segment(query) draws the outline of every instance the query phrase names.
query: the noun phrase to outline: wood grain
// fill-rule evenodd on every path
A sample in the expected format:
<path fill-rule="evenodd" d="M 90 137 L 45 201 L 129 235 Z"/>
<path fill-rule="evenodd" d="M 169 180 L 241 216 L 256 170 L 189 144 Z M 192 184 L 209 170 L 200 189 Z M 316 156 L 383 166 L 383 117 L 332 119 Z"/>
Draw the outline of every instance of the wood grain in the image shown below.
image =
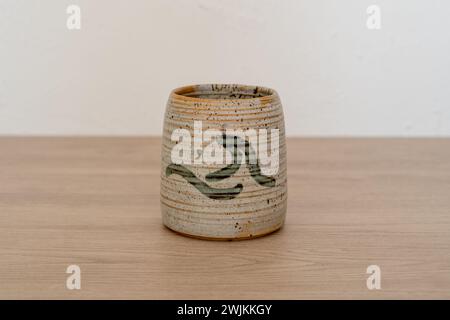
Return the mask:
<path fill-rule="evenodd" d="M 450 298 L 450 139 L 288 139 L 288 177 L 289 189 L 287 222 L 282 230 L 266 237 L 247 241 L 215 242 L 186 238 L 162 227 L 159 200 L 160 154 L 160 138 L 0 138 L 0 298 L 79 299 L 102 298 L 148 299 L 247 298 L 263 299 L 358 298 L 378 299 L 383 298 Z M 66 267 L 72 264 L 80 265 L 82 273 L 82 290 L 66 290 Z M 368 290 L 366 286 L 366 267 L 372 264 L 380 265 L 382 273 L 381 290 Z"/>

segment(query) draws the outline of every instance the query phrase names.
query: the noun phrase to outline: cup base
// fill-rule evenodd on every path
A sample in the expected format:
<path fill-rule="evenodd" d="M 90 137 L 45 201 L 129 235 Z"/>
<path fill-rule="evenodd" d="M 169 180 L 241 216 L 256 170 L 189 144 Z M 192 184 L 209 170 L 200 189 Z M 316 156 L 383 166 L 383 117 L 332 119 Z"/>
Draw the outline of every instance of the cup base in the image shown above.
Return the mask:
<path fill-rule="evenodd" d="M 196 239 L 200 240 L 217 241 L 236 241 L 249 240 L 266 236 L 275 233 L 281 229 L 283 229 L 282 228 L 284 224 L 281 224 L 275 228 L 266 232 L 265 232 L 258 234 L 249 236 L 245 236 L 239 237 L 241 236 L 233 237 L 214 237 L 191 234 L 186 233 L 173 229 L 166 225 L 163 225 L 170 231 L 182 236 Z"/>

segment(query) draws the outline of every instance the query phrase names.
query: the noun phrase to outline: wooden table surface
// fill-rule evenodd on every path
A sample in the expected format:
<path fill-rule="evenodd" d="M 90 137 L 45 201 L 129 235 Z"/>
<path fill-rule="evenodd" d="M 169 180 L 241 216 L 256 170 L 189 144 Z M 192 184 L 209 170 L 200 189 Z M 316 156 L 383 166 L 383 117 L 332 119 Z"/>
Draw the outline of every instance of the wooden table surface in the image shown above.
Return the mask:
<path fill-rule="evenodd" d="M 160 138 L 0 138 L 0 298 L 57 298 L 70 299 L 79 298 L 190 299 L 205 298 L 222 299 L 385 298 L 450 298 L 450 139 L 292 139 L 288 141 L 288 167 L 289 193 L 287 222 L 282 230 L 266 237 L 246 241 L 214 242 L 187 238 L 174 233 L 162 226 L 159 206 Z M 67 290 L 66 285 L 66 267 L 73 264 L 81 267 L 81 290 Z M 366 267 L 377 264 L 381 269 L 381 290 L 368 290 Z"/>

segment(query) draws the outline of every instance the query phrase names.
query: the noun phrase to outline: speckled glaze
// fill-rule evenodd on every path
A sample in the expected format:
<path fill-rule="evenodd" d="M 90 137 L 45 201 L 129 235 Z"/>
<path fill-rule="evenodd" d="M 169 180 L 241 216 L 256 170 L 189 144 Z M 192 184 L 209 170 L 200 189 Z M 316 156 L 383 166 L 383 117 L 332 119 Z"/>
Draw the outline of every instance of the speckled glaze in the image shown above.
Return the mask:
<path fill-rule="evenodd" d="M 173 90 L 167 104 L 164 125 L 162 149 L 161 192 L 161 204 L 163 223 L 169 228 L 179 233 L 199 238 L 219 240 L 232 240 L 253 238 L 267 234 L 277 230 L 283 225 L 286 213 L 287 197 L 286 153 L 284 120 L 282 108 L 278 94 L 272 89 L 257 86 L 208 84 L 183 87 Z M 258 180 L 254 173 L 256 169 L 252 169 L 247 165 L 241 165 L 237 171 L 221 180 L 207 179 L 211 173 L 223 170 L 228 165 L 202 164 L 183 165 L 182 173 L 179 166 L 172 164 L 171 151 L 176 143 L 171 140 L 174 129 L 188 129 L 194 137 L 194 121 L 202 121 L 202 130 L 215 129 L 223 132 L 227 129 L 243 130 L 254 129 L 279 129 L 279 167 L 278 172 L 265 180 Z M 214 190 L 230 190 L 235 193 L 230 196 L 212 198 L 203 188 Z M 268 135 L 269 143 L 272 136 Z"/>

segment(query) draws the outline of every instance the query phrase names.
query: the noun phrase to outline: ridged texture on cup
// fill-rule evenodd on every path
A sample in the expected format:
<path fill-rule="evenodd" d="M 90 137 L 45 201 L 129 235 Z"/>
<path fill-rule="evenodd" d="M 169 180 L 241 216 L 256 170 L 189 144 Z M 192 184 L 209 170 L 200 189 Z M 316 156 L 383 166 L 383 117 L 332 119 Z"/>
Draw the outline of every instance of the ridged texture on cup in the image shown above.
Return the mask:
<path fill-rule="evenodd" d="M 283 225 L 286 212 L 287 195 L 286 152 L 284 120 L 281 103 L 277 93 L 273 90 L 261 87 L 237 85 L 196 85 L 177 89 L 172 92 L 167 103 L 164 125 L 162 148 L 161 193 L 161 203 L 163 223 L 172 230 L 191 236 L 213 239 L 235 239 L 256 237 L 275 231 Z M 279 166 L 278 173 L 272 176 L 275 180 L 274 186 L 259 185 L 251 175 L 248 167 L 244 164 L 240 166 L 239 170 L 228 178 L 219 181 L 207 182 L 206 175 L 227 165 L 182 165 L 200 180 L 213 188 L 232 188 L 238 184 L 242 184 L 242 191 L 233 199 L 211 199 L 201 192 L 182 175 L 172 173 L 168 168 L 171 164 L 171 151 L 175 144 L 171 139 L 172 132 L 176 129 L 188 129 L 193 137 L 194 129 L 194 121 L 202 121 L 203 131 L 210 129 L 222 130 L 231 129 L 240 129 L 244 131 L 250 129 L 268 129 L 268 138 L 270 142 L 270 129 L 279 129 Z"/>

